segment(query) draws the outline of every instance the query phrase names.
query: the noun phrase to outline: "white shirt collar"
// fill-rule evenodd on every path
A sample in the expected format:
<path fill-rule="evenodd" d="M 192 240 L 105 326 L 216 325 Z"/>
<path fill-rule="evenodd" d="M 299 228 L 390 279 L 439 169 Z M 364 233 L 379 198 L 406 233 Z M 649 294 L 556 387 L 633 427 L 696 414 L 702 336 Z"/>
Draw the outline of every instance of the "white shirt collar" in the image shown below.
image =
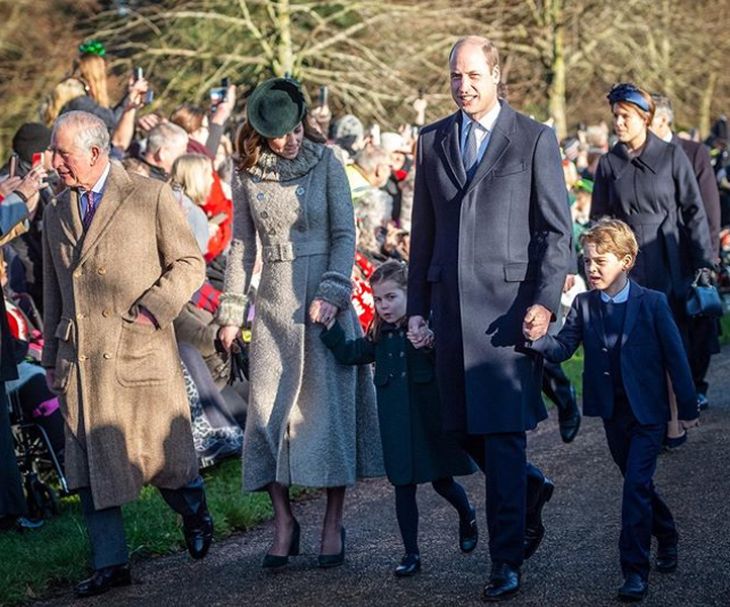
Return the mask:
<path fill-rule="evenodd" d="M 492 109 L 480 119 L 476 122 L 487 131 L 491 132 L 498 117 L 501 109 L 501 105 L 499 100 Z M 468 125 L 474 121 L 462 110 L 461 114 L 462 116 L 462 132 L 465 132 Z"/>
<path fill-rule="evenodd" d="M 617 293 L 614 297 L 611 297 L 603 291 L 600 292 L 601 300 L 605 303 L 610 303 L 608 302 L 619 304 L 624 303 L 628 300 L 630 288 L 630 280 L 627 280 L 626 284 L 622 290 Z"/>
<path fill-rule="evenodd" d="M 673 138 L 673 134 L 671 130 L 670 130 L 666 136 L 661 138 L 664 141 L 668 143 L 670 143 L 671 142 Z"/>
<path fill-rule="evenodd" d="M 104 190 L 105 184 L 108 178 L 110 170 L 111 164 L 108 160 L 105 168 L 100 177 L 91 189 L 94 194 L 101 194 Z M 83 192 L 86 192 L 86 190 L 82 188 L 78 188 Z"/>

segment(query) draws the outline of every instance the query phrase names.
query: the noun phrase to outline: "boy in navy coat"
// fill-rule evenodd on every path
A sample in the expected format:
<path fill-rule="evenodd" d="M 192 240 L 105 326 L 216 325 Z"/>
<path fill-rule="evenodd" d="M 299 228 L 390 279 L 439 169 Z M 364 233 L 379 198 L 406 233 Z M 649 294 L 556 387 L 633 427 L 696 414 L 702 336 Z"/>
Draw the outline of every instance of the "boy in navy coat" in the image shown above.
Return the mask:
<path fill-rule="evenodd" d="M 691 425 L 698 417 L 697 401 L 688 360 L 665 294 L 642 287 L 628 279 L 628 272 L 634 264 L 638 251 L 637 241 L 629 226 L 620 220 L 603 219 L 581 237 L 584 249 L 586 275 L 593 290 L 576 297 L 562 329 L 557 336 L 544 336 L 528 345 L 550 361 L 561 362 L 570 358 L 582 341 L 584 349 L 583 415 L 603 418 L 609 449 L 624 478 L 622 509 L 622 524 L 619 545 L 624 583 L 619 590 L 619 598 L 624 601 L 639 601 L 647 594 L 651 535 L 658 539 L 656 570 L 669 573 L 677 568 L 677 533 L 671 512 L 656 491 L 652 480 L 669 416 L 668 374 L 677 398 L 680 419 Z M 528 339 L 535 338 L 526 325 L 523 331 Z"/>

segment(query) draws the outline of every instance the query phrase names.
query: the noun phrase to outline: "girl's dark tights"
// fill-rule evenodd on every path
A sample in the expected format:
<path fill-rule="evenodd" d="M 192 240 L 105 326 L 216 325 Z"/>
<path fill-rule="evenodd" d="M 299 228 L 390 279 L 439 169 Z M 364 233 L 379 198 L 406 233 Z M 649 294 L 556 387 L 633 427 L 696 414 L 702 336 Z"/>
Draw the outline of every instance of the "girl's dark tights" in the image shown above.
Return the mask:
<path fill-rule="evenodd" d="M 417 541 L 418 527 L 418 510 L 416 498 L 417 484 L 412 484 L 395 486 L 396 506 L 396 514 L 406 553 L 413 554 L 419 554 Z M 432 484 L 435 491 L 449 502 L 457 511 L 461 520 L 471 520 L 471 508 L 464 488 L 450 477 L 435 480 Z"/>

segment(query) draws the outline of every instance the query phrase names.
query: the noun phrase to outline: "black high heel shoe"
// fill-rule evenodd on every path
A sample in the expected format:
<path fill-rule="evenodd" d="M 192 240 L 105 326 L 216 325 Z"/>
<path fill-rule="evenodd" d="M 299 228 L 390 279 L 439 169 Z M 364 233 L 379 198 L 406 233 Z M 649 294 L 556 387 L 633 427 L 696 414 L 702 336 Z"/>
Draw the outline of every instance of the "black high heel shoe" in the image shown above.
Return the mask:
<path fill-rule="evenodd" d="M 287 556 L 274 555 L 266 553 L 262 563 L 262 568 L 267 569 L 274 569 L 282 567 L 288 564 L 289 557 L 294 556 L 299 556 L 300 552 L 300 536 L 301 532 L 299 523 L 295 518 L 294 525 L 294 529 L 292 536 L 289 550 Z"/>
<path fill-rule="evenodd" d="M 459 527 L 459 544 L 460 550 L 464 553 L 470 553 L 475 549 L 478 541 L 478 530 L 476 518 L 476 512 L 474 508 L 470 506 L 470 517 L 466 520 L 460 520 Z"/>
<path fill-rule="evenodd" d="M 318 566 L 321 568 L 331 568 L 340 566 L 344 563 L 345 555 L 345 545 L 346 535 L 345 528 L 341 527 L 341 551 L 337 554 L 328 554 L 330 555 L 320 554 L 318 557 Z"/>

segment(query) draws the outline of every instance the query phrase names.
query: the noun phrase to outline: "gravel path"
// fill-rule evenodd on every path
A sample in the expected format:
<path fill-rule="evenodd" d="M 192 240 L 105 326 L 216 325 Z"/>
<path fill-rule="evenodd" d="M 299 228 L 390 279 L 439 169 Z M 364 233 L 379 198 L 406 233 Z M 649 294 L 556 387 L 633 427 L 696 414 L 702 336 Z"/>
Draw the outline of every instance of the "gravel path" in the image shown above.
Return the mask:
<path fill-rule="evenodd" d="M 466 556 L 457 552 L 457 515 L 426 485 L 419 490 L 422 572 L 414 578 L 398 580 L 391 573 L 403 553 L 395 520 L 392 490 L 386 481 L 366 481 L 349 492 L 346 506 L 347 560 L 342 568 L 326 571 L 317 569 L 318 531 L 323 511 L 323 498 L 296 505 L 296 514 L 302 525 L 303 556 L 294 559 L 288 569 L 274 574 L 262 571 L 259 565 L 272 537 L 271 523 L 215 544 L 204 562 L 192 562 L 185 553 L 134 564 L 134 586 L 115 590 L 99 598 L 74 602 L 69 589 L 38 605 L 129 606 L 133 605 L 278 606 L 427 606 L 482 605 L 479 597 L 489 566 L 486 542 L 481 542 L 473 554 Z M 530 456 L 556 483 L 556 493 L 544 512 L 547 533 L 541 548 L 523 568 L 523 590 L 507 604 L 514 606 L 589 606 L 618 605 L 614 595 L 621 582 L 617 543 L 619 529 L 621 477 L 610 459 L 600 420 L 586 419 L 574 444 L 562 445 L 554 415 L 528 438 Z M 677 452 L 661 456 L 655 483 L 675 515 L 680 533 L 680 565 L 676 574 L 651 574 L 649 595 L 643 605 L 662 607 L 730 606 L 730 526 L 727 513 L 730 499 L 728 432 L 730 425 L 730 348 L 712 359 L 710 409 L 703 414 L 701 427 L 692 432 L 688 444 Z M 478 508 L 480 529 L 485 530 L 483 479 L 478 473 L 464 480 Z"/>

